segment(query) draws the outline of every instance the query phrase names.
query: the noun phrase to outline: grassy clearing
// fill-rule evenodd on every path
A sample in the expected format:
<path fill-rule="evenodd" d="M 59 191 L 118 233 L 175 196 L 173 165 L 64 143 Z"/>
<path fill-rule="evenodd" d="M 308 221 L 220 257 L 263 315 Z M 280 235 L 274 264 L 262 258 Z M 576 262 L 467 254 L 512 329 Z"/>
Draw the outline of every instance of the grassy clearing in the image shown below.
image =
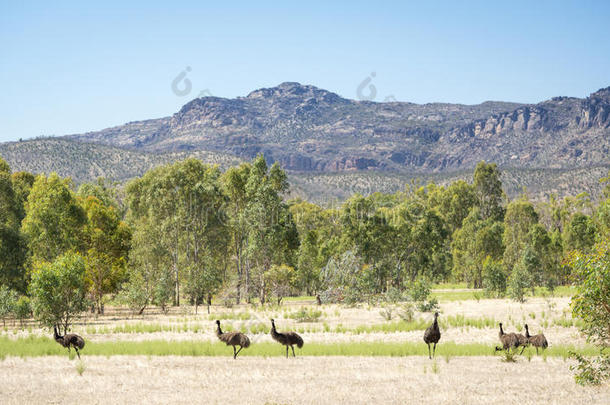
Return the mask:
<path fill-rule="evenodd" d="M 101 356 L 130 355 L 163 356 L 226 356 L 232 353 L 230 348 L 219 342 L 203 342 L 183 341 L 177 342 L 156 340 L 140 342 L 125 341 L 107 342 L 88 342 L 82 352 L 84 356 L 96 355 Z M 394 343 L 359 342 L 334 344 L 320 343 L 307 343 L 302 350 L 298 350 L 301 356 L 421 356 L 428 355 L 427 346 L 422 343 Z M 29 336 L 31 337 L 14 340 L 5 337 L 0 337 L 0 356 L 3 360 L 6 356 L 22 357 L 34 357 L 60 355 L 66 355 L 66 350 L 49 338 Z M 437 356 L 450 358 L 456 356 L 488 356 L 494 354 L 494 346 L 482 344 L 457 344 L 448 342 L 437 347 Z M 275 343 L 267 342 L 254 343 L 250 348 L 244 349 L 240 355 L 266 357 L 283 356 L 285 352 L 282 346 Z M 559 345 L 551 347 L 545 351 L 545 356 L 568 358 L 570 350 L 575 351 L 585 356 L 595 355 L 598 351 L 594 346 L 577 347 L 566 345 Z"/>

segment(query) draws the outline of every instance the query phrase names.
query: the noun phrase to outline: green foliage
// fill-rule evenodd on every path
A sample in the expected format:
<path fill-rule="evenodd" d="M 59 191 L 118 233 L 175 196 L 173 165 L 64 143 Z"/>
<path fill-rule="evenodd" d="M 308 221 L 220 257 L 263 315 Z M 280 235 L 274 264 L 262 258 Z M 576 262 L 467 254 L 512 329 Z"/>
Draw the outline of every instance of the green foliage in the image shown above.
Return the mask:
<path fill-rule="evenodd" d="M 20 320 L 21 324 L 23 324 L 23 321 L 28 318 L 32 315 L 32 308 L 30 299 L 26 296 L 20 296 L 18 300 L 16 301 L 14 311 L 15 317 Z"/>
<path fill-rule="evenodd" d="M 520 262 L 514 268 L 508 279 L 508 289 L 507 289 L 509 297 L 519 302 L 524 302 L 527 291 L 533 289 L 533 282 L 530 265 L 532 265 L 532 257 L 528 254 L 524 254 Z"/>
<path fill-rule="evenodd" d="M 465 280 L 470 285 L 476 288 L 481 288 L 483 283 L 483 264 L 487 257 L 496 260 L 501 259 L 504 251 L 504 247 L 502 237 L 504 229 L 502 224 L 491 219 L 483 220 L 478 208 L 474 208 L 463 222 L 463 226 L 454 233 L 452 245 L 453 261 L 453 272 L 455 276 Z"/>
<path fill-rule="evenodd" d="M 272 296 L 276 298 L 278 306 L 279 304 L 280 306 L 282 298 L 290 294 L 291 291 L 294 287 L 296 279 L 296 273 L 293 267 L 285 265 L 272 265 L 270 269 L 265 274 L 265 282 Z"/>
<path fill-rule="evenodd" d="M 587 251 L 594 245 L 597 232 L 595 224 L 589 216 L 581 213 L 574 214 L 565 231 L 565 238 L 564 236 L 566 250 L 576 250 Z"/>
<path fill-rule="evenodd" d="M 75 253 L 67 253 L 60 256 L 52 263 L 39 263 L 34 269 L 30 286 L 34 315 L 44 326 L 51 327 L 56 324 L 62 326 L 66 331 L 74 318 L 87 308 L 88 302 L 86 298 L 87 289 L 85 279 L 86 270 L 84 258 Z"/>
<path fill-rule="evenodd" d="M 507 286 L 507 278 L 504 267 L 500 261 L 493 260 L 489 255 L 483 263 L 483 286 L 487 295 L 500 297 L 505 294 Z"/>
<path fill-rule="evenodd" d="M 603 347 L 610 345 L 610 299 L 610 241 L 606 240 L 597 244 L 590 253 L 576 252 L 571 256 L 571 263 L 574 269 L 574 276 L 577 282 L 577 293 L 572 299 L 573 316 L 584 320 L 583 331 L 589 340 L 598 344 Z"/>
<path fill-rule="evenodd" d="M 129 251 L 131 240 L 131 230 L 125 223 L 120 220 L 118 213 L 111 201 L 105 202 L 93 196 L 87 196 L 83 204 L 88 220 L 85 226 L 84 234 L 88 250 L 85 259 L 87 271 L 86 276 L 92 300 L 96 305 L 98 313 L 103 313 L 103 306 L 102 302 L 104 294 L 117 292 L 119 286 L 126 278 L 126 259 Z"/>
<path fill-rule="evenodd" d="M 504 224 L 504 232 L 503 239 L 505 248 L 503 259 L 504 264 L 509 273 L 513 271 L 513 267 L 520 261 L 524 251 L 529 241 L 529 234 L 531 227 L 538 223 L 538 216 L 531 202 L 522 197 L 521 199 L 511 202 L 507 207 Z"/>
<path fill-rule="evenodd" d="M 22 230 L 27 239 L 30 252 L 35 261 L 39 260 L 52 261 L 60 255 L 71 250 L 82 251 L 84 243 L 83 228 L 87 219 L 84 211 L 77 201 L 70 187 L 70 181 L 66 179 L 61 179 L 57 174 L 53 173 L 49 177 L 38 175 L 32 187 L 26 205 L 26 215 L 22 223 Z"/>
<path fill-rule="evenodd" d="M 502 220 L 504 211 L 501 205 L 503 196 L 502 184 L 500 180 L 500 173 L 495 163 L 489 164 L 481 160 L 476 166 L 474 174 L 474 186 L 479 205 L 481 212 L 481 216 L 483 220 L 490 219 L 497 221 Z"/>
<path fill-rule="evenodd" d="M 4 327 L 7 324 L 5 323 L 7 316 L 14 315 L 16 300 L 17 302 L 17 293 L 5 286 L 0 286 L 0 318 L 2 319 Z"/>
<path fill-rule="evenodd" d="M 422 312 L 429 312 L 439 309 L 438 301 L 435 297 L 430 298 L 431 288 L 431 283 L 426 277 L 420 277 L 409 285 L 408 291 L 408 295 L 411 301 L 415 302 L 418 310 Z"/>
<path fill-rule="evenodd" d="M 597 358 L 591 359 L 576 352 L 570 351 L 570 356 L 577 361 L 577 364 L 570 366 L 570 369 L 576 372 L 575 377 L 575 381 L 580 385 L 600 385 L 610 377 L 610 355 L 603 350 L 601 350 L 599 355 Z"/>

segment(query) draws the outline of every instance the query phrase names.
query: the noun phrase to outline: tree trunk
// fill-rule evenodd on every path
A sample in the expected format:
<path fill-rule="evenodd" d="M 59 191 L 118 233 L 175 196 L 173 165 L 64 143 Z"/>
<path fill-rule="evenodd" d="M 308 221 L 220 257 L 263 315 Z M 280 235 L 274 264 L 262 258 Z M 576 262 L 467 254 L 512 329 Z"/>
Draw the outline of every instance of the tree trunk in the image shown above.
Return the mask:
<path fill-rule="evenodd" d="M 250 282 L 250 265 L 249 261 L 246 262 L 245 271 L 245 287 L 246 301 L 249 305 L 251 303 L 250 290 L 250 286 L 249 288 Z"/>

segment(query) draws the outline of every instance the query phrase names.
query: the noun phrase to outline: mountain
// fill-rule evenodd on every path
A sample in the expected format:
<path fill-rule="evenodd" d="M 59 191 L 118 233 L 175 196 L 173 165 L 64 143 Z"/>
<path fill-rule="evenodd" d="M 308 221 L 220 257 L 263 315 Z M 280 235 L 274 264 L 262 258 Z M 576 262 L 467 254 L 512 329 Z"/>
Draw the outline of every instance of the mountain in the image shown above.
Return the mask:
<path fill-rule="evenodd" d="M 510 194 L 519 193 L 524 185 L 538 194 L 557 190 L 561 194 L 572 191 L 574 183 L 566 180 L 572 172 L 587 177 L 583 184 L 584 189 L 595 194 L 599 188 L 592 177 L 607 170 L 610 145 L 610 87 L 597 91 L 586 98 L 558 97 L 536 104 L 525 104 L 489 101 L 475 105 L 436 103 L 377 102 L 349 100 L 317 87 L 289 82 L 274 87 L 255 90 L 246 96 L 233 99 L 206 97 L 192 100 L 170 117 L 138 121 L 98 131 L 66 136 L 0 144 L 0 153 L 15 170 L 52 171 L 71 176 L 79 183 L 103 176 L 122 181 L 135 176 L 156 165 L 191 156 L 224 166 L 264 153 L 268 161 L 278 161 L 290 174 L 295 183 L 295 193 L 306 196 L 325 191 L 330 197 L 343 198 L 353 185 L 371 183 L 371 191 L 392 189 L 416 177 L 423 179 L 453 179 L 471 171 L 479 160 L 495 162 L 514 179 L 521 179 L 523 184 L 512 182 Z"/>
<path fill-rule="evenodd" d="M 348 100 L 326 90 L 296 83 L 283 83 L 276 87 L 260 89 L 235 99 L 208 97 L 192 100 L 171 117 L 130 123 L 101 131 L 69 136 L 73 140 L 99 143 L 142 151 L 158 152 L 205 150 L 226 153 L 249 159 L 262 151 L 270 161 L 279 161 L 285 169 L 298 171 L 384 170 L 410 172 L 430 172 L 472 168 L 480 160 L 494 161 L 506 166 L 537 168 L 566 168 L 607 163 L 610 134 L 610 88 L 600 90 L 585 99 L 559 97 L 533 105 L 499 102 L 486 102 L 476 105 L 444 104 L 439 103 L 419 104 L 398 102 L 382 103 Z"/>

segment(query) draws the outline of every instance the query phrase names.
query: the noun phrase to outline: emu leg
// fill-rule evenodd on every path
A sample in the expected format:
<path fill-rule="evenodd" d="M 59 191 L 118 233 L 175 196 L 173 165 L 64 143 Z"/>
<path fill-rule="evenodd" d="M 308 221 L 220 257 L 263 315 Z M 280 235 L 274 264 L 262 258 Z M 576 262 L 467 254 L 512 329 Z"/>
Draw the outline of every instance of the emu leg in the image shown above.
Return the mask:
<path fill-rule="evenodd" d="M 80 361 L 80 356 L 78 348 L 75 347 L 75 350 Z"/>
<path fill-rule="evenodd" d="M 288 350 L 288 345 L 286 345 L 286 358 L 288 358 L 288 354 L 290 354 L 288 352 L 289 348 Z"/>
<path fill-rule="evenodd" d="M 431 359 L 431 356 L 430 345 L 428 342 L 427 344 L 429 352 L 429 359 Z"/>
<path fill-rule="evenodd" d="M 233 346 L 234 356 L 233 356 L 234 358 L 235 360 L 237 355 L 235 346 Z"/>
<path fill-rule="evenodd" d="M 293 357 L 297 357 L 295 355 L 294 347 L 292 345 L 291 348 L 293 353 Z"/>
<path fill-rule="evenodd" d="M 433 348 L 433 357 L 435 357 L 435 353 L 436 343 L 434 343 Z"/>
<path fill-rule="evenodd" d="M 536 345 L 536 350 L 537 356 L 539 353 L 538 352 L 538 348 Z"/>
<path fill-rule="evenodd" d="M 519 352 L 520 356 L 523 352 L 526 346 L 524 345 L 523 345 L 520 354 Z"/>
<path fill-rule="evenodd" d="M 235 359 L 239 353 L 242 349 L 243 348 L 241 345 L 239 351 L 238 349 L 235 355 Z"/>

